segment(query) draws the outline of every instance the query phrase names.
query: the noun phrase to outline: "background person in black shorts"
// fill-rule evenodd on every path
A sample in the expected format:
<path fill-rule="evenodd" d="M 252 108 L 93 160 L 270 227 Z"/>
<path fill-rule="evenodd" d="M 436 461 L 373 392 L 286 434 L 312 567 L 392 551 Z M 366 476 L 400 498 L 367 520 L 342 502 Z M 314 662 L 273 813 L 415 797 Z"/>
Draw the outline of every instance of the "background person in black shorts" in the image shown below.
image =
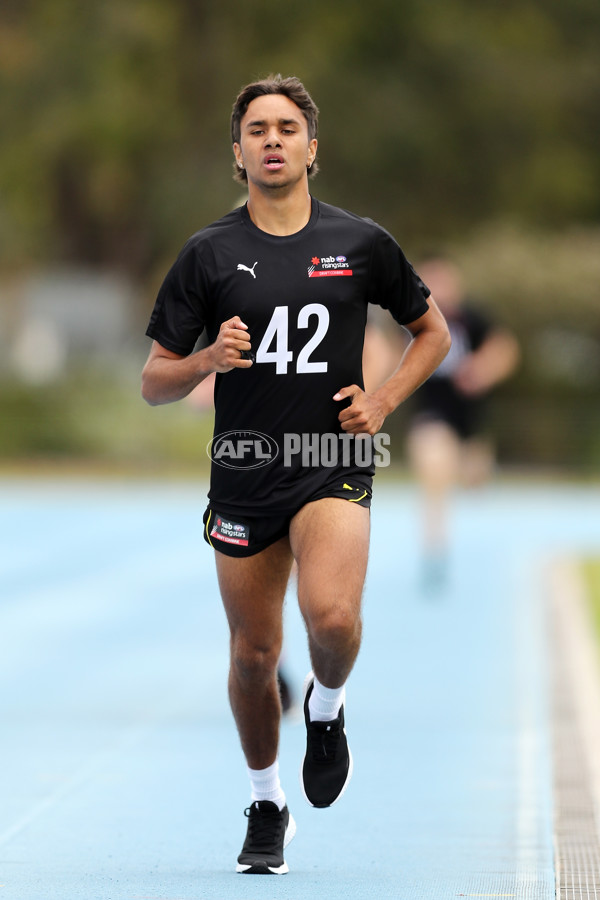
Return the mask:
<path fill-rule="evenodd" d="M 298 601 L 306 626 L 313 669 L 306 681 L 304 710 L 308 745 L 302 766 L 302 785 L 308 802 L 322 808 L 338 800 L 351 778 L 352 761 L 344 729 L 344 685 L 356 659 L 361 639 L 361 599 L 368 557 L 370 492 L 374 466 L 365 460 L 388 414 L 405 400 L 437 367 L 449 348 L 449 334 L 443 317 L 394 239 L 377 224 L 315 200 L 308 191 L 308 176 L 316 171 L 318 110 L 299 80 L 276 77 L 243 88 L 231 113 L 235 169 L 248 188 L 249 201 L 189 239 L 161 286 L 147 332 L 154 339 L 142 378 L 142 396 L 153 405 L 180 400 L 215 371 L 215 433 L 205 537 L 214 547 L 219 585 L 231 632 L 230 699 L 249 773 L 252 799 L 245 842 L 236 869 L 248 873 L 286 873 L 283 849 L 296 830 L 280 783 L 277 758 L 281 709 L 275 673 L 282 643 L 282 605 L 293 560 L 297 561 Z M 362 390 L 361 358 L 368 302 L 384 306 L 410 333 L 413 338 L 391 378 L 371 395 Z M 342 449 L 337 459 L 318 460 L 318 449 L 324 445 L 331 451 Z M 209 346 L 194 353 L 195 342 L 206 328 Z M 296 450 L 305 434 L 311 443 L 306 452 Z"/>
<path fill-rule="evenodd" d="M 490 475 L 494 452 L 484 433 L 486 400 L 492 389 L 514 371 L 519 357 L 518 343 L 508 330 L 493 323 L 489 316 L 466 297 L 462 275 L 455 262 L 441 255 L 420 262 L 419 272 L 430 288 L 447 321 L 452 339 L 451 350 L 437 369 L 411 400 L 413 412 L 407 445 L 410 463 L 422 490 L 423 502 L 423 578 L 426 586 L 434 586 L 445 578 L 449 538 L 448 517 L 451 490 L 458 484 L 472 486 L 482 483 Z"/>

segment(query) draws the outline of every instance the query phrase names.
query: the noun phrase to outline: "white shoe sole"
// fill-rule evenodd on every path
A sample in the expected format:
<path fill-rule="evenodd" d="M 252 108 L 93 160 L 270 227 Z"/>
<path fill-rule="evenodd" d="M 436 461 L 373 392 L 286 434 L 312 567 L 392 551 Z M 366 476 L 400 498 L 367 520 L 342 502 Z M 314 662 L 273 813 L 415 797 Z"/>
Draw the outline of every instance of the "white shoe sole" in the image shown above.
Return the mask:
<path fill-rule="evenodd" d="M 291 814 L 290 814 L 284 837 L 284 849 L 286 848 L 296 834 L 296 824 Z M 267 866 L 268 873 L 278 875 L 286 874 L 289 872 L 289 868 L 285 860 L 280 867 L 273 867 Z M 246 873 L 254 867 L 251 865 L 237 863 L 236 868 L 236 873 Z M 268 874 L 266 873 L 255 873 L 258 874 Z"/>

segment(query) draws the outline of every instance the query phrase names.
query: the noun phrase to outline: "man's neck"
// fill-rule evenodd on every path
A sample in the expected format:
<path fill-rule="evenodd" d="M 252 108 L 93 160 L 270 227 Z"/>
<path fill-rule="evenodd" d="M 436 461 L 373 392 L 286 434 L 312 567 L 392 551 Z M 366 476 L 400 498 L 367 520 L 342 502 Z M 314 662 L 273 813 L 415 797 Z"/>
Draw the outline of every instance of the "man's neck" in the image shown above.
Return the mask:
<path fill-rule="evenodd" d="M 293 194 L 282 195 L 272 191 L 267 194 L 249 185 L 248 212 L 253 223 L 261 230 L 269 234 L 280 236 L 292 235 L 300 231 L 308 224 L 311 214 L 311 198 L 308 191 L 297 191 Z"/>

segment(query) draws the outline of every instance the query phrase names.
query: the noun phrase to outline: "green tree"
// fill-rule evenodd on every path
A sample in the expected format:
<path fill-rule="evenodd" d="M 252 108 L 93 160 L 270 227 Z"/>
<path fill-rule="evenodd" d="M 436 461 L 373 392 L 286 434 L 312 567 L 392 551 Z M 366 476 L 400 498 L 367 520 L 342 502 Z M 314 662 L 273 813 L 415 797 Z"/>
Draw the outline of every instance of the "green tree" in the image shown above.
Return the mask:
<path fill-rule="evenodd" d="M 600 8 L 593 0 L 504 2 L 457 0 L 378 0 L 323 4 L 308 0 L 301 6 L 198 0 L 104 0 L 103 4 L 70 0 L 6 0 L 0 13 L 0 102 L 4 138 L 0 145 L 0 261 L 4 266 L 58 260 L 125 267 L 134 277 L 144 278 L 176 249 L 189 233 L 223 212 L 240 195 L 230 178 L 228 122 L 230 105 L 238 88 L 249 79 L 275 71 L 300 74 L 322 108 L 320 196 L 375 218 L 417 247 L 466 234 L 488 221 L 506 218 L 543 228 L 561 228 L 572 221 L 597 222 L 600 214 L 600 162 L 599 153 L 600 71 L 597 66 Z"/>

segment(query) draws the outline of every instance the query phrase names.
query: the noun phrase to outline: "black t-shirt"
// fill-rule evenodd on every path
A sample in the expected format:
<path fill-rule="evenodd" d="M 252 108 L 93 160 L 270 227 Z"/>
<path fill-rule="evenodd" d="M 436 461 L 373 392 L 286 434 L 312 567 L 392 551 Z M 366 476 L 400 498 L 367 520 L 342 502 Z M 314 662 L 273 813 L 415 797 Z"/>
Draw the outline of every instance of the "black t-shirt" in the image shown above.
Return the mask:
<path fill-rule="evenodd" d="M 204 328 L 212 344 L 222 323 L 237 314 L 248 327 L 256 360 L 252 367 L 217 375 L 215 389 L 215 434 L 209 498 L 224 511 L 286 513 L 295 511 L 332 476 L 330 451 L 323 465 L 316 465 L 314 452 L 303 459 L 297 445 L 314 449 L 324 435 L 343 436 L 337 416 L 345 403 L 332 400 L 337 390 L 355 383 L 362 387 L 362 351 L 368 302 L 383 306 L 400 324 L 412 322 L 426 312 L 429 293 L 390 234 L 375 223 L 313 199 L 310 221 L 299 233 L 283 237 L 266 234 L 253 224 L 245 205 L 197 233 L 188 241 L 162 284 L 146 334 L 169 350 L 182 355 L 190 354 Z M 354 441 L 346 441 L 337 463 L 343 477 L 372 475 L 373 467 L 357 464 Z"/>
<path fill-rule="evenodd" d="M 472 437 L 480 430 L 485 408 L 483 396 L 466 394 L 456 385 L 454 377 L 465 358 L 481 346 L 488 336 L 492 328 L 492 323 L 484 313 L 467 303 L 451 315 L 447 315 L 447 322 L 452 341 L 451 349 L 441 364 L 425 383 L 414 394 L 412 404 L 417 420 L 440 420 L 446 422 L 464 439 Z"/>

